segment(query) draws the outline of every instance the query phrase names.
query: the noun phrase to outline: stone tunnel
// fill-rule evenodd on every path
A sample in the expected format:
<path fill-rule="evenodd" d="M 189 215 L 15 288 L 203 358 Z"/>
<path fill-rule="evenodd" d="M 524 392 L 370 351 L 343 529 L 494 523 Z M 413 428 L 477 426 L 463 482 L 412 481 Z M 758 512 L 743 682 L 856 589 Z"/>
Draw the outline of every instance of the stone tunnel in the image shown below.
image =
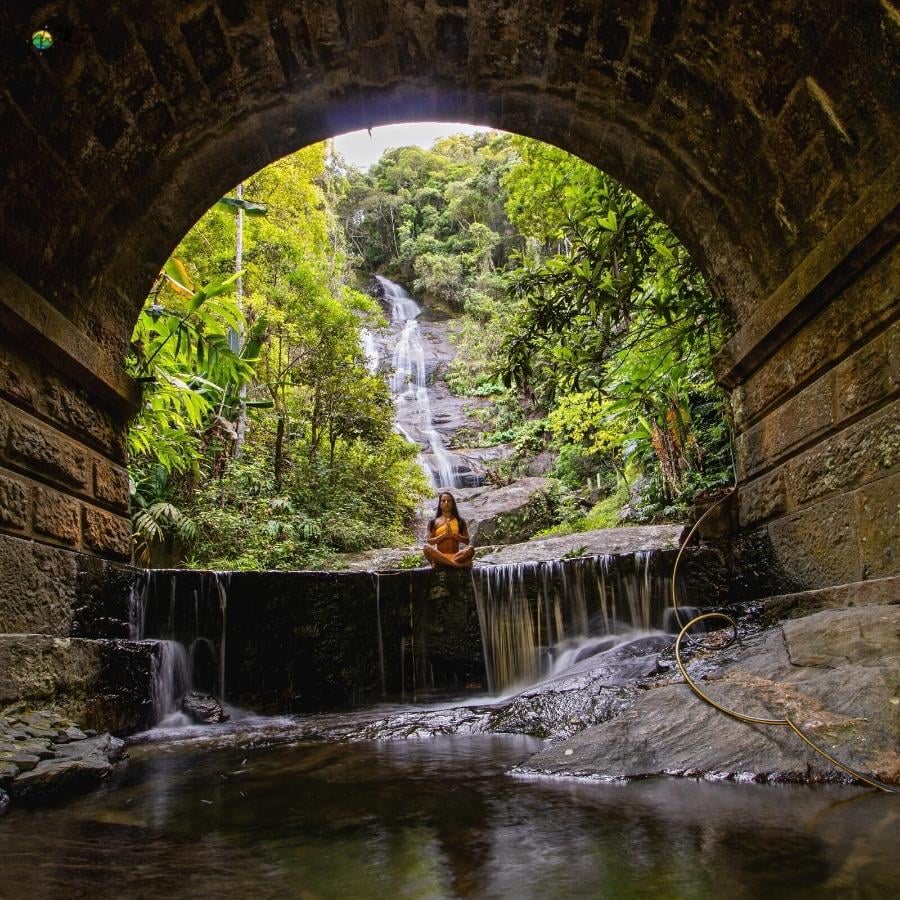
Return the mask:
<path fill-rule="evenodd" d="M 716 377 L 731 393 L 737 439 L 734 562 L 751 592 L 759 571 L 785 591 L 853 584 L 862 592 L 897 575 L 900 460 L 898 288 L 900 15 L 890 0 L 778 0 L 757 4 L 710 0 L 344 0 L 338 3 L 237 0 L 163 0 L 157 3 L 56 0 L 4 4 L 0 16 L 3 45 L 0 104 L 0 583 L 0 655 L 6 659 L 22 633 L 49 641 L 75 635 L 76 612 L 130 560 L 129 494 L 123 435 L 141 396 L 121 365 L 136 316 L 165 258 L 198 217 L 240 180 L 287 153 L 336 134 L 389 123 L 428 120 L 471 122 L 531 136 L 573 152 L 614 176 L 648 202 L 678 234 L 733 313 L 735 332 L 718 356 Z M 54 34 L 54 46 L 41 54 L 29 40 L 42 27 Z"/>

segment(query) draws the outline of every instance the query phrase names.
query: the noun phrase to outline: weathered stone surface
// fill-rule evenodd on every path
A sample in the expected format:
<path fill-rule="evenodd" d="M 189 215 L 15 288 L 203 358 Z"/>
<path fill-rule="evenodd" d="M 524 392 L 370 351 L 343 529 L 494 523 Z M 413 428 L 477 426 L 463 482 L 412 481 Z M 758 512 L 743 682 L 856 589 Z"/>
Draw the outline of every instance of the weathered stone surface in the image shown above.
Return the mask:
<path fill-rule="evenodd" d="M 792 460 L 788 465 L 787 488 L 794 505 L 806 504 L 820 497 L 854 488 L 887 474 L 900 465 L 900 402 L 896 401 L 879 412 L 846 429 Z"/>
<path fill-rule="evenodd" d="M 735 448 L 741 480 L 751 477 L 764 467 L 771 465 L 793 449 L 813 439 L 833 425 L 833 383 L 830 375 L 819 380 L 773 412 L 760 423 L 737 437 Z"/>
<path fill-rule="evenodd" d="M 852 504 L 842 497 L 837 497 L 775 521 L 768 527 L 780 566 L 789 573 L 799 585 L 810 589 L 860 580 L 857 520 Z"/>
<path fill-rule="evenodd" d="M 855 353 L 852 357 L 839 365 L 834 371 L 835 421 L 841 421 L 854 415 L 889 395 L 896 385 L 891 369 L 890 358 L 891 343 L 900 340 L 900 323 L 895 323 L 891 328 Z"/>
<path fill-rule="evenodd" d="M 36 485 L 34 489 L 34 508 L 33 523 L 34 531 L 39 535 L 46 536 L 62 542 L 72 547 L 77 547 L 81 540 L 80 521 L 80 504 L 75 500 L 57 491 Z"/>
<path fill-rule="evenodd" d="M 840 299 L 827 307 L 812 321 L 786 344 L 778 349 L 743 383 L 736 387 L 733 396 L 735 416 L 740 428 L 744 428 L 781 397 L 814 378 L 843 357 L 851 347 L 869 336 L 878 334 L 895 310 L 896 292 L 894 287 L 900 277 L 900 251 L 895 249 L 870 268 L 841 295 Z"/>
<path fill-rule="evenodd" d="M 72 620 L 72 606 L 75 594 L 76 555 L 72 552 L 0 534 L 0 633 L 39 633 L 64 636 L 69 634 Z"/>
<path fill-rule="evenodd" d="M 26 484 L 17 478 L 0 474 L 0 525 L 5 525 L 17 529 L 27 528 L 29 523 L 29 490 Z"/>
<path fill-rule="evenodd" d="M 34 377 L 34 373 L 23 366 L 23 361 L 10 349 L 0 342 L 0 393 L 17 402 L 33 408 L 37 391 Z M 5 411 L 0 404 L 0 444 L 4 444 L 7 435 L 8 419 L 4 422 Z"/>
<path fill-rule="evenodd" d="M 856 492 L 854 496 L 859 524 L 861 574 L 863 578 L 876 578 L 900 572 L 900 474 L 895 474 L 870 484 Z"/>
<path fill-rule="evenodd" d="M 104 459 L 94 459 L 93 469 L 94 493 L 96 498 L 112 506 L 121 511 L 127 512 L 129 507 L 129 483 L 127 470 Z"/>
<path fill-rule="evenodd" d="M 19 702 L 35 707 L 52 705 L 89 728 L 125 733 L 147 726 L 151 712 L 150 695 L 153 649 L 151 645 L 122 641 L 99 641 L 55 638 L 38 635 L 0 635 L 0 707 Z M 65 729 L 55 729 L 56 737 L 66 740 Z"/>
<path fill-rule="evenodd" d="M 130 558 L 131 544 L 131 526 L 129 520 L 112 514 L 94 507 L 85 505 L 82 509 L 82 518 L 83 538 L 85 547 L 99 553 L 123 560 Z"/>
<path fill-rule="evenodd" d="M 863 605 L 900 603 L 900 577 L 895 576 L 868 581 L 858 582 L 816 590 L 780 595 L 766 598 L 764 602 L 765 618 L 770 622 L 804 616 L 826 608 L 850 608 Z"/>
<path fill-rule="evenodd" d="M 46 474 L 59 482 L 81 489 L 87 488 L 88 470 L 87 454 L 84 449 L 60 433 L 25 416 L 12 413 L 7 455 L 10 459 L 27 467 Z"/>
<path fill-rule="evenodd" d="M 742 486 L 740 490 L 739 519 L 741 527 L 746 528 L 785 512 L 787 504 L 783 469 L 779 469 L 772 473 L 763 476 Z"/>
<path fill-rule="evenodd" d="M 810 616 L 785 622 L 782 628 L 790 662 L 793 666 L 826 668 L 833 669 L 850 663 L 862 666 L 897 667 L 896 675 L 900 680 L 900 605 L 868 605 L 854 610 L 825 610 Z M 897 710 L 897 719 L 900 724 L 900 710 Z"/>
<path fill-rule="evenodd" d="M 764 718 L 792 717 L 810 736 L 846 764 L 895 784 L 900 778 L 900 710 L 894 702 L 900 683 L 900 607 L 873 607 L 851 610 L 826 610 L 746 640 L 742 647 L 728 651 L 726 663 L 695 662 L 688 665 L 693 674 L 705 673 L 702 688 L 726 708 Z M 728 718 L 695 696 L 685 684 L 673 684 L 648 690 L 623 714 L 541 751 L 520 768 L 523 772 L 615 779 L 665 774 L 761 781 L 843 780 L 843 774 L 785 727 L 751 725 Z"/>
<path fill-rule="evenodd" d="M 49 419 L 64 430 L 98 446 L 119 461 L 124 460 L 124 420 L 117 423 L 115 416 L 105 409 L 98 407 L 76 375 L 74 383 L 64 375 L 49 367 L 58 362 L 63 350 L 57 347 L 55 357 L 45 360 L 37 359 L 33 353 L 21 354 L 18 346 L 9 346 L 0 341 L 0 394 L 4 394 L 23 410 L 36 413 Z M 118 368 L 113 375 L 127 386 L 127 379 Z M 81 361 L 86 366 L 97 364 L 97 359 L 89 358 Z M 40 320 L 44 318 L 38 311 L 36 318 Z M 38 303 L 32 293 L 32 303 Z M 0 275 L 0 283 L 7 284 Z M 109 362 L 105 360 L 105 367 L 109 369 Z M 126 405 L 135 401 L 133 397 Z"/>

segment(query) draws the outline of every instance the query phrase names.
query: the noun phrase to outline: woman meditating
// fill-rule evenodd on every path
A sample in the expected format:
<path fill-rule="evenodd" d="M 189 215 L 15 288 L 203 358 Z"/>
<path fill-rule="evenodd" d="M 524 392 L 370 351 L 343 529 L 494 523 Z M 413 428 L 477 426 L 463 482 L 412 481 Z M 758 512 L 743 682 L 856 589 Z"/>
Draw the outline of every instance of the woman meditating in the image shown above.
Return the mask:
<path fill-rule="evenodd" d="M 438 505 L 435 517 L 428 523 L 428 533 L 423 552 L 432 565 L 443 565 L 459 568 L 472 568 L 475 553 L 474 548 L 470 546 L 460 549 L 460 545 L 469 544 L 469 537 L 466 522 L 459 515 L 454 496 L 448 492 L 442 492 L 439 496 Z"/>

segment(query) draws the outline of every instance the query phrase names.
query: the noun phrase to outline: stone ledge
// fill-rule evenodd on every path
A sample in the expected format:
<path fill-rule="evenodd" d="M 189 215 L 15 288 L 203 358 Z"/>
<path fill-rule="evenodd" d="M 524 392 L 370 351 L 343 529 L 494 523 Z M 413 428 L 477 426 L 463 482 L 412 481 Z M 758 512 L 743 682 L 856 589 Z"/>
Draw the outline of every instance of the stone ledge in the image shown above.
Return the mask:
<path fill-rule="evenodd" d="M 737 436 L 735 442 L 741 480 L 756 477 L 759 473 L 846 428 L 865 416 L 877 414 L 878 409 L 900 396 L 900 378 L 893 375 L 891 369 L 892 343 L 900 339 L 899 321 L 813 382 L 770 411 L 763 419 L 748 427 L 736 424 Z"/>
<path fill-rule="evenodd" d="M 115 733 L 127 733 L 147 726 L 150 720 L 152 665 L 155 645 L 121 640 L 95 640 L 53 637 L 34 634 L 0 635 L 0 708 L 21 703 L 33 708 L 53 706 L 70 718 L 96 730 L 108 730 Z"/>
<path fill-rule="evenodd" d="M 770 621 L 800 618 L 816 613 L 823 609 L 846 608 L 874 605 L 893 605 L 900 604 L 900 575 L 834 586 L 821 589 L 774 596 L 763 599 L 764 617 Z"/>
<path fill-rule="evenodd" d="M 720 350 L 714 362 L 717 382 L 732 389 L 757 368 L 776 350 L 895 242 L 900 228 L 900 160 L 895 160 L 876 181 L 873 188 L 855 204 L 838 224 L 759 307 L 748 323 Z"/>
<path fill-rule="evenodd" d="M 114 409 L 131 417 L 140 405 L 140 392 L 134 381 L 128 377 L 121 366 L 110 359 L 71 322 L 5 266 L 0 265 L 0 322 L 20 345 L 37 353 L 54 368 L 73 379 Z"/>
<path fill-rule="evenodd" d="M 881 257 L 842 292 L 840 298 L 823 309 L 820 314 L 775 351 L 731 393 L 737 427 L 741 430 L 749 428 L 787 400 L 867 346 L 877 342 L 900 317 L 895 286 L 900 278 L 900 248 L 896 248 Z"/>

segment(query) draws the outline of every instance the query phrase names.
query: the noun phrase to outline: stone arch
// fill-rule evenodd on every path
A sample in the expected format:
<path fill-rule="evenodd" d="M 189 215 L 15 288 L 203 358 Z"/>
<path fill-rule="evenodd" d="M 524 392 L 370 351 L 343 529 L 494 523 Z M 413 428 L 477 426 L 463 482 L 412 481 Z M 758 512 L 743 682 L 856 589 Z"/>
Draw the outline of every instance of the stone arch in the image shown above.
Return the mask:
<path fill-rule="evenodd" d="M 758 536 L 799 586 L 816 586 L 896 574 L 891 500 L 897 485 L 896 460 L 887 449 L 897 436 L 896 270 L 899 16 L 887 0 L 776 0 L 763 6 L 702 0 L 570 0 L 551 4 L 543 0 L 346 0 L 341 4 L 240 0 L 103 4 L 55 1 L 8 5 L 0 15 L 6 45 L 0 88 L 0 160 L 8 176 L 0 191 L 0 322 L 4 327 L 0 401 L 0 529 L 30 572 L 36 553 L 77 550 L 104 557 L 127 559 L 128 532 L 122 432 L 137 395 L 119 365 L 137 308 L 167 252 L 211 202 L 247 174 L 307 143 L 359 127 L 416 119 L 464 120 L 496 126 L 554 143 L 604 168 L 646 199 L 673 226 L 734 309 L 740 329 L 720 356 L 719 377 L 734 393 L 741 493 L 735 515 L 740 531 Z M 42 56 L 28 46 L 28 34 L 45 25 L 58 36 L 57 45 Z M 72 617 L 60 609 L 33 627 L 58 631 Z"/>

